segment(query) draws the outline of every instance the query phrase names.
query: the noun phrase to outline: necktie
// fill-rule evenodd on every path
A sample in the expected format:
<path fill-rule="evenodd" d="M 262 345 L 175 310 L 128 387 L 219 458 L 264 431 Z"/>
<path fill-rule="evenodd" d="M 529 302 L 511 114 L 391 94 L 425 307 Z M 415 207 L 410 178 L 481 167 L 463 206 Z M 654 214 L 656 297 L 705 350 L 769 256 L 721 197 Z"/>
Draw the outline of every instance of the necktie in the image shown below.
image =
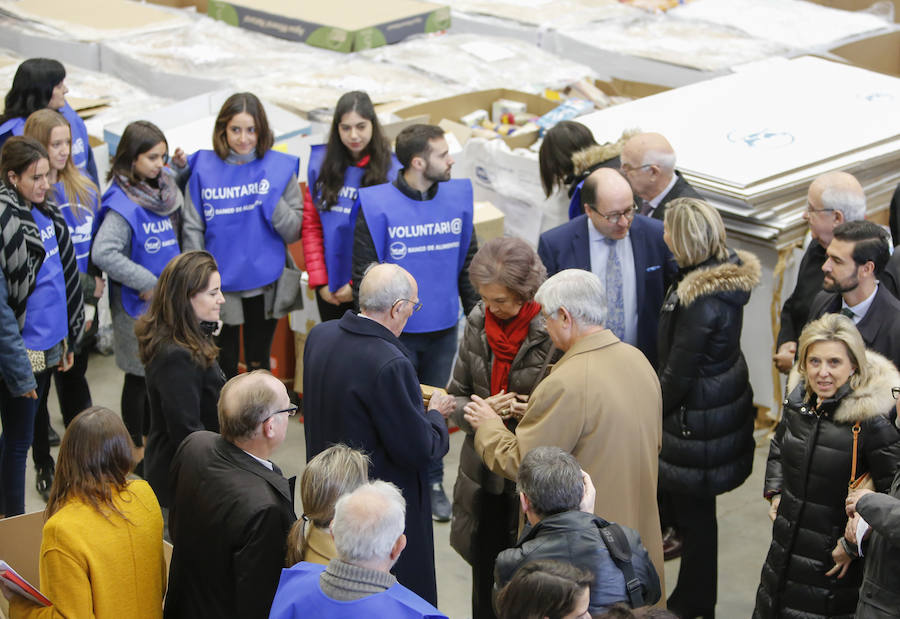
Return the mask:
<path fill-rule="evenodd" d="M 840 311 L 841 314 L 853 320 L 855 316 L 855 314 L 853 311 L 846 307 L 842 307 Z"/>
<path fill-rule="evenodd" d="M 621 263 L 617 251 L 617 240 L 605 238 L 609 251 L 606 263 L 606 273 L 605 282 L 607 306 L 607 316 L 606 325 L 619 339 L 624 339 L 625 331 L 625 323 L 622 274 Z"/>
<path fill-rule="evenodd" d="M 641 198 L 641 203 L 639 211 L 640 215 L 649 216 L 653 210 L 652 205 L 647 201 Z"/>

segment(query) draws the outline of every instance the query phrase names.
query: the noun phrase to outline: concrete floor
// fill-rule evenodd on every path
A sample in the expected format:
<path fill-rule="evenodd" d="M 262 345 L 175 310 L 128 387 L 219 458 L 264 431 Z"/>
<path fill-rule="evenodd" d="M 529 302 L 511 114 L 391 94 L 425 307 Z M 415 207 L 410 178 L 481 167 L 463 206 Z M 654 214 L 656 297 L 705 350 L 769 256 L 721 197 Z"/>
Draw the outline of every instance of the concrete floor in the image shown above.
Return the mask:
<path fill-rule="evenodd" d="M 727 619 L 751 616 L 760 572 L 771 537 L 771 524 L 767 516 L 768 503 L 761 498 L 762 484 L 767 448 L 766 444 L 756 450 L 753 474 L 741 487 L 720 497 L 718 502 L 719 554 L 718 615 Z M 469 567 L 449 546 L 449 524 L 434 524 L 435 546 L 440 609 L 453 619 L 470 617 L 471 572 Z M 123 375 L 112 358 L 95 354 L 91 357 L 88 374 L 94 402 L 118 411 Z M 287 476 L 300 475 L 305 462 L 305 449 L 302 424 L 292 422 L 286 441 L 274 459 Z M 455 481 L 462 435 L 458 432 L 451 435 L 451 448 L 445 459 L 445 488 L 450 496 Z M 29 458 L 26 483 L 26 512 L 42 510 L 45 506 L 34 486 L 34 470 Z M 52 425 L 61 433 L 63 428 L 54 391 L 51 387 L 50 408 Z M 665 578 L 669 592 L 676 584 L 679 561 L 667 561 Z M 296 512 L 302 513 L 298 498 Z"/>

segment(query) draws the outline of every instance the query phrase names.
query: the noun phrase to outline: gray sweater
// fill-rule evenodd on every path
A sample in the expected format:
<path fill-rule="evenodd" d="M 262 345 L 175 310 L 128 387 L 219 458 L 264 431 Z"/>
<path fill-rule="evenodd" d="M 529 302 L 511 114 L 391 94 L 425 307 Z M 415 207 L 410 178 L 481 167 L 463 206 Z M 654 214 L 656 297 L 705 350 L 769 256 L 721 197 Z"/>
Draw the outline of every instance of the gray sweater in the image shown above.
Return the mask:
<path fill-rule="evenodd" d="M 330 561 L 326 569 L 320 576 L 320 586 L 322 590 L 329 598 L 339 601 L 352 601 L 385 591 L 397 582 L 396 578 L 391 574 L 350 564 L 335 558 Z"/>

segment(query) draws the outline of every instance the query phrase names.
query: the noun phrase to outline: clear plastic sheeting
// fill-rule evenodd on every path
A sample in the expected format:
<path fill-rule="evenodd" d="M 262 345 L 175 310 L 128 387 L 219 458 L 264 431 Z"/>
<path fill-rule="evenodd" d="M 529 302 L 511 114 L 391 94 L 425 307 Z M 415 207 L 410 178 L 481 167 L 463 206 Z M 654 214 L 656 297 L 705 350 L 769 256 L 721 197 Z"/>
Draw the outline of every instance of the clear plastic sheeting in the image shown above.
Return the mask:
<path fill-rule="evenodd" d="M 664 15 L 645 15 L 636 19 L 599 22 L 584 28 L 565 30 L 561 33 L 583 44 L 612 52 L 646 58 L 707 71 L 720 71 L 741 64 L 787 53 L 788 49 L 780 44 L 751 36 L 735 28 L 698 20 L 677 18 L 675 9 Z"/>
<path fill-rule="evenodd" d="M 776 42 L 782 45 L 799 49 L 810 49 L 823 46 L 838 40 L 868 32 L 886 28 L 890 25 L 885 19 L 867 12 L 858 12 L 839 10 L 800 0 L 696 0 L 690 3 L 671 10 L 669 15 L 687 19 L 701 20 L 739 29 L 752 36 Z"/>
<path fill-rule="evenodd" d="M 561 88 L 580 79 L 594 77 L 594 72 L 587 66 L 567 60 L 525 42 L 515 39 L 464 34 L 425 35 L 395 44 L 360 52 L 364 57 L 387 64 L 409 66 L 442 81 L 448 81 L 461 85 L 469 92 L 499 87 L 535 93 L 541 92 L 546 88 Z"/>
<path fill-rule="evenodd" d="M 454 11 L 460 11 L 468 14 L 498 18 L 546 28 L 572 27 L 595 21 L 636 16 L 643 13 L 640 9 L 621 3 L 617 0 L 517 0 L 505 2 L 494 2 L 490 0 L 450 0 L 444 4 L 449 4 Z"/>
<path fill-rule="evenodd" d="M 412 103 L 458 93 L 460 89 L 427 77 L 420 72 L 403 66 L 389 66 L 363 58 L 290 42 L 230 26 L 203 16 L 187 26 L 174 30 L 153 33 L 106 43 L 106 47 L 120 55 L 146 63 L 157 71 L 186 76 L 194 75 L 221 81 L 238 90 L 247 90 L 295 112 L 305 113 L 317 108 L 333 106 L 341 94 L 350 90 L 365 90 L 376 103 L 398 101 Z"/>
<path fill-rule="evenodd" d="M 67 97 L 105 101 L 105 106 L 91 117 L 90 124 L 98 126 L 118 121 L 139 118 L 148 111 L 170 104 L 172 100 L 155 96 L 136 86 L 106 74 L 85 70 L 73 65 L 66 64 L 66 84 L 69 89 Z M 0 54 L 4 61 L 0 65 L 0 84 L 11 84 L 14 75 L 22 59 L 12 52 L 0 49 Z M 16 60 L 6 64 L 7 58 Z"/>

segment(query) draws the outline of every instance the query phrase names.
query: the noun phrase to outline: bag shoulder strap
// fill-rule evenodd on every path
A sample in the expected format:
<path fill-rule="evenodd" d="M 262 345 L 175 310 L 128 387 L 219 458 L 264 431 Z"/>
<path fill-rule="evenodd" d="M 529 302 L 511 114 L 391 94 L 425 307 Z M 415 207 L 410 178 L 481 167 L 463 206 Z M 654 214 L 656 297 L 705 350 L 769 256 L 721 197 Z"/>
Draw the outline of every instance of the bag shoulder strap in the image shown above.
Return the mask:
<path fill-rule="evenodd" d="M 614 562 L 624 576 L 629 603 L 632 608 L 638 608 L 645 605 L 643 594 L 643 586 L 640 580 L 636 576 L 632 562 L 632 553 L 625 533 L 621 526 L 615 523 L 611 523 L 597 518 L 596 523 L 602 538 Z"/>

